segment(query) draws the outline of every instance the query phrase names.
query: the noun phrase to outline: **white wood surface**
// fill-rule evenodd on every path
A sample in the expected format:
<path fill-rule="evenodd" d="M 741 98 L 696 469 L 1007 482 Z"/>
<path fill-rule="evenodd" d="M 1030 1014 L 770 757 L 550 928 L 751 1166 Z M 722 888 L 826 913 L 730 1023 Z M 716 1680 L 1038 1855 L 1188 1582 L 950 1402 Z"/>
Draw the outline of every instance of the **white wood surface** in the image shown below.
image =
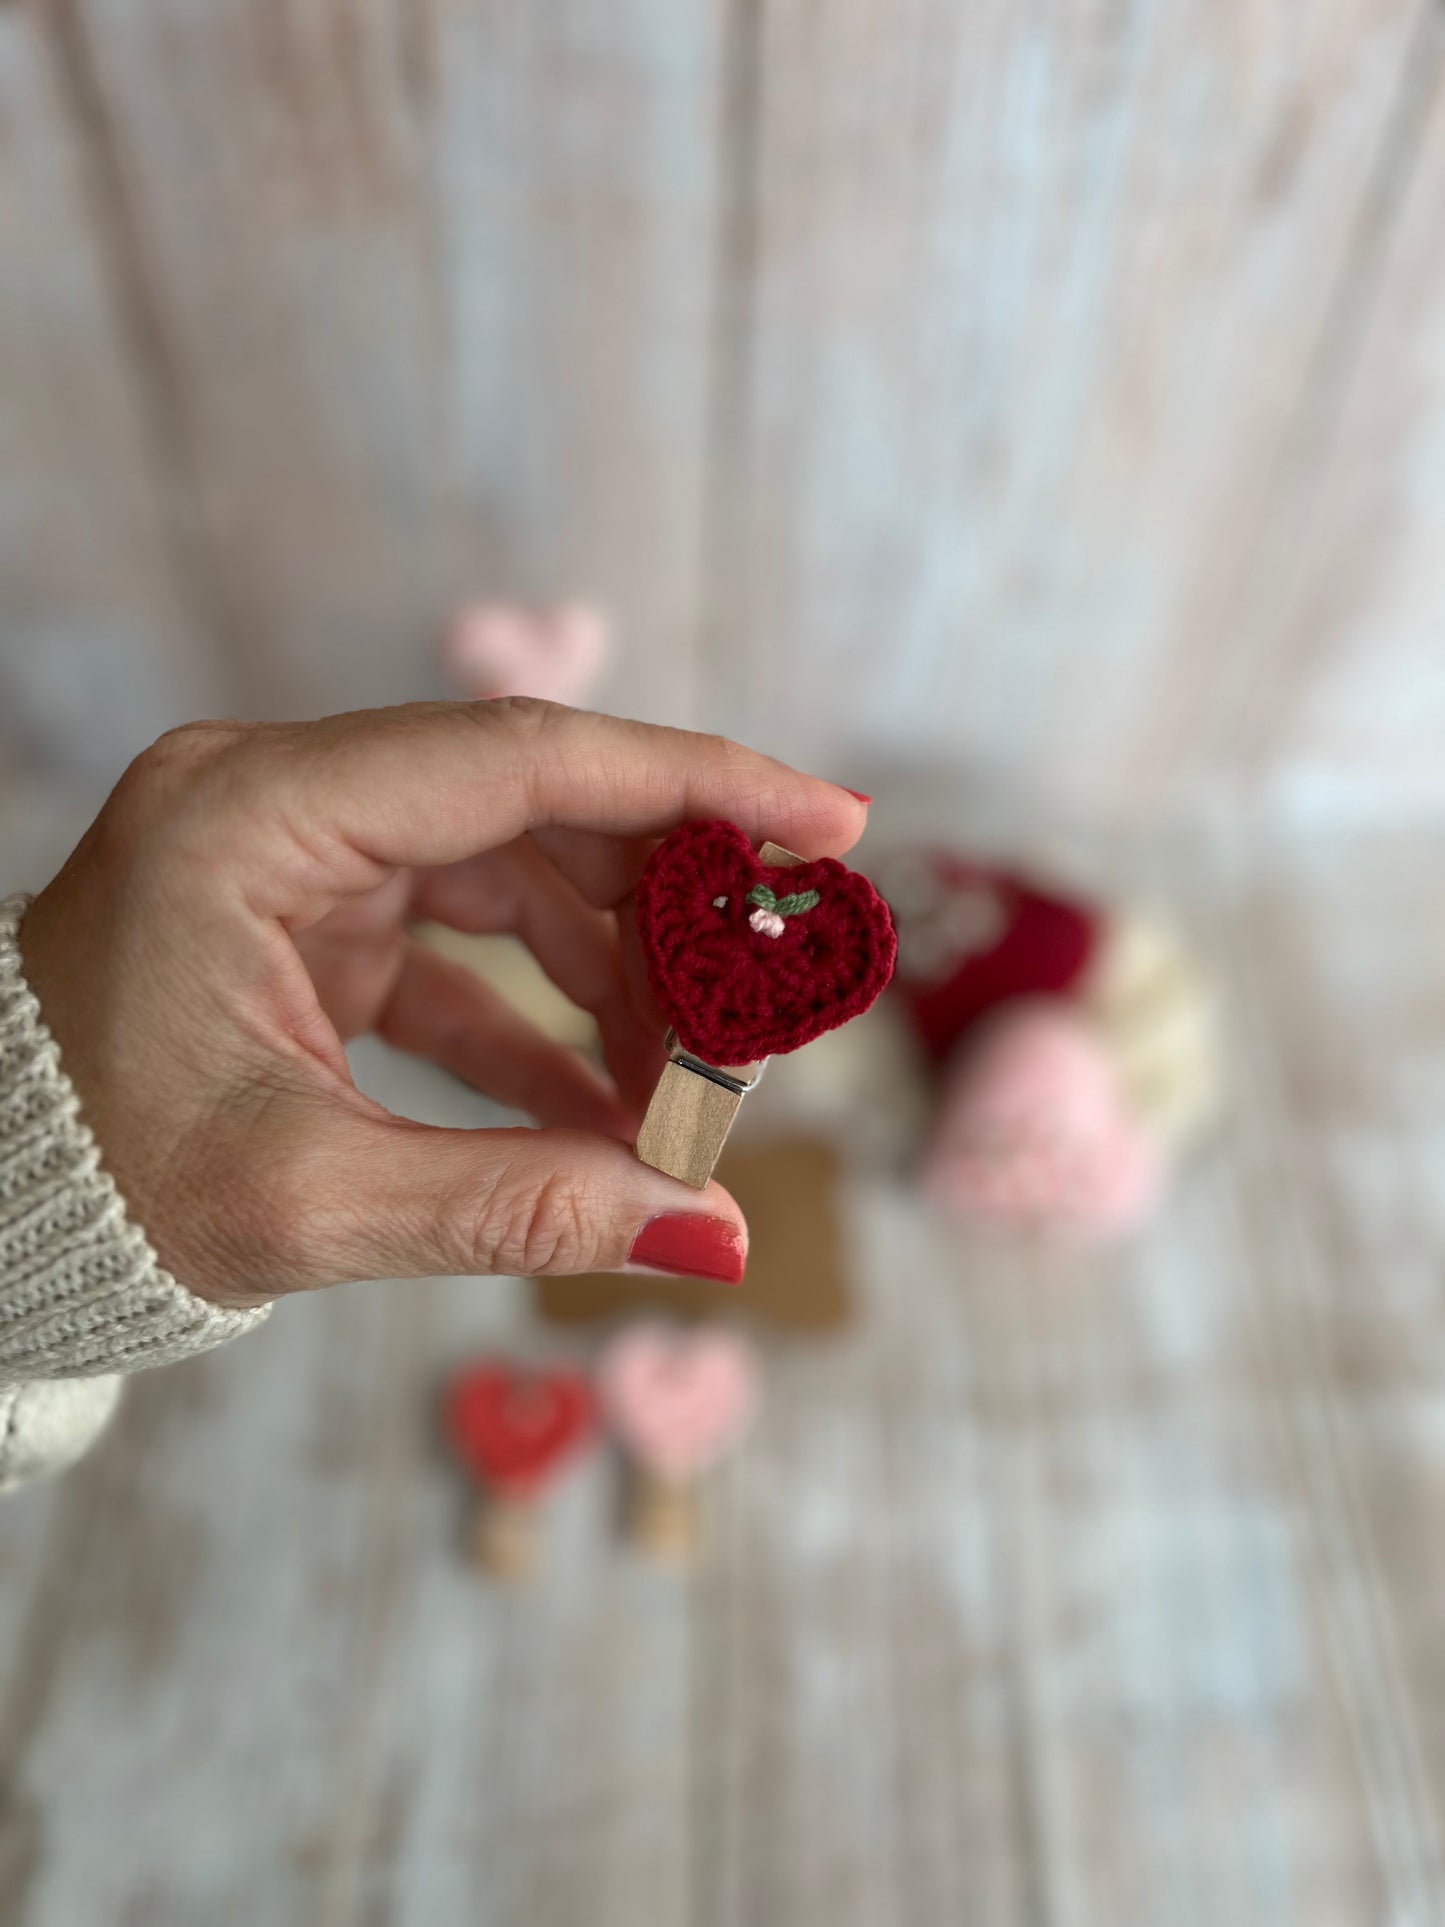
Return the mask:
<path fill-rule="evenodd" d="M 1445 777 L 1438 752 L 1445 635 L 1439 592 L 1445 486 L 1445 294 L 1440 275 L 1439 218 L 1445 199 L 1445 18 L 1437 7 L 1427 12 L 1400 104 L 1396 147 L 1382 158 L 1380 197 L 1392 210 L 1390 221 L 1366 234 L 1376 250 L 1341 347 L 1333 410 L 1316 425 L 1307 454 L 1311 484 L 1294 504 L 1294 524 L 1285 543 L 1293 565 L 1279 588 L 1271 641 L 1259 636 L 1273 663 L 1265 689 L 1245 717 L 1222 718 L 1257 771 L 1267 774 L 1298 815 L 1335 803 L 1378 811 L 1383 793 L 1399 808 L 1437 810 Z"/>
<path fill-rule="evenodd" d="M 201 497 L 195 505 L 220 620 L 231 623 L 249 710 L 308 713 L 438 691 L 437 637 L 463 596 L 593 594 L 618 610 L 643 659 L 612 688 L 619 706 L 689 713 L 711 297 L 716 29 L 712 6 L 510 6 L 189 4 L 186 0 L 96 0 L 62 10 L 94 71 L 112 139 L 104 160 L 135 213 L 135 256 L 162 333 L 159 381 L 191 433 Z"/>
<path fill-rule="evenodd" d="M 810 725 L 826 742 L 850 735 L 982 760 L 1005 778 L 1121 807 L 1179 793 L 1254 608 L 1253 555 L 1296 415 L 1318 404 L 1317 344 L 1345 279 L 1373 158 L 1392 121 L 1418 8 L 1347 0 L 1312 9 L 1308 32 L 1288 0 L 1243 7 L 1183 4 L 1122 10 L 1098 4 L 893 7 L 857 0 L 827 8 L 766 0 L 757 36 L 757 230 L 751 262 L 745 441 L 750 521 L 733 576 L 754 666 L 739 714 L 771 717 L 779 743 Z M 1266 670 L 1273 636 L 1250 636 L 1248 667 Z"/>
<path fill-rule="evenodd" d="M 115 1437 L 72 1477 L 7 1502 L 0 1525 L 0 1916 L 41 1927 L 82 1920 L 568 1923 L 1016 1923 L 1366 1927 L 1445 1918 L 1445 1751 L 1437 1520 L 1445 1475 L 1439 1269 L 1445 1010 L 1432 840 L 1391 835 L 1322 843 L 1276 835 L 1245 844 L 1141 844 L 1126 870 L 1181 906 L 1225 981 L 1234 1096 L 1228 1123 L 1138 1248 L 1115 1257 L 1009 1250 L 948 1235 L 883 1173 L 861 1176 L 848 1203 L 865 1317 L 838 1343 L 770 1347 L 762 1427 L 709 1497 L 707 1556 L 690 1576 L 648 1569 L 622 1548 L 614 1467 L 593 1461 L 547 1511 L 540 1583 L 516 1596 L 481 1586 L 458 1555 L 464 1499 L 432 1436 L 432 1398 L 448 1368 L 487 1345 L 576 1347 L 533 1326 L 516 1285 L 464 1280 L 358 1287 L 285 1305 L 254 1341 L 135 1383 Z M 367 1047 L 361 1076 L 402 1106 L 453 1120 L 485 1115 L 478 1102 Z"/>
<path fill-rule="evenodd" d="M 235 695 L 224 659 L 205 632 L 186 525 L 158 450 L 161 431 L 144 374 L 143 326 L 122 293 L 124 244 L 87 120 L 85 82 L 31 9 L 0 13 L 0 767 L 24 757 L 73 780 L 107 781 L 134 747 L 172 722 L 230 706 Z"/>
<path fill-rule="evenodd" d="M 1440 811 L 1442 466 L 1442 45 L 1438 0 L 1223 0 L 988 0 L 829 0 L 635 0 L 522 7 L 495 0 L 31 0 L 0 12 L 0 651 L 9 744 L 43 765 L 108 770 L 155 728 L 196 707 L 298 714 L 435 690 L 437 632 L 463 596 L 596 594 L 619 615 L 626 646 L 605 705 L 728 730 L 870 786 L 891 758 L 966 761 L 1014 792 L 1131 819 L 1218 796 L 1411 814 Z"/>

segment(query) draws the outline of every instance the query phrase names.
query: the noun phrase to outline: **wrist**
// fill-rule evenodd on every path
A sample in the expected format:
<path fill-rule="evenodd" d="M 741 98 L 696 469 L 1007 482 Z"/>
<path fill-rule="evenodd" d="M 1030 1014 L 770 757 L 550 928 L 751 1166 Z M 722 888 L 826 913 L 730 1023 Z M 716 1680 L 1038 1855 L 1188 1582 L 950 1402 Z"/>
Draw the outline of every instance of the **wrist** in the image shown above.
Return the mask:
<path fill-rule="evenodd" d="M 24 965 L 18 938 L 29 900 L 14 896 L 0 902 L 0 1381 L 81 1376 L 144 1368 L 211 1347 L 257 1323 L 265 1310 L 224 1311 L 200 1299 L 162 1268 L 141 1226 L 132 1219 L 96 1143 Z"/>

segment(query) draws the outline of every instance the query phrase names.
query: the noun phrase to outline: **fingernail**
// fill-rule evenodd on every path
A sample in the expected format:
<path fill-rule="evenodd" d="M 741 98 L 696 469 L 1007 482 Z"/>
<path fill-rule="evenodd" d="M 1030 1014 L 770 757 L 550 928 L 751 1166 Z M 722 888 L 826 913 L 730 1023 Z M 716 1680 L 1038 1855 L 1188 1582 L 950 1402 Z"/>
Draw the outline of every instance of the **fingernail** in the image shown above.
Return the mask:
<path fill-rule="evenodd" d="M 740 1283 L 745 1273 L 746 1251 L 741 1233 L 731 1221 L 690 1213 L 659 1216 L 642 1225 L 628 1253 L 629 1262 L 652 1270 L 734 1284 Z"/>
<path fill-rule="evenodd" d="M 852 789 L 843 785 L 849 794 L 866 806 L 871 804 L 873 798 L 869 795 Z"/>

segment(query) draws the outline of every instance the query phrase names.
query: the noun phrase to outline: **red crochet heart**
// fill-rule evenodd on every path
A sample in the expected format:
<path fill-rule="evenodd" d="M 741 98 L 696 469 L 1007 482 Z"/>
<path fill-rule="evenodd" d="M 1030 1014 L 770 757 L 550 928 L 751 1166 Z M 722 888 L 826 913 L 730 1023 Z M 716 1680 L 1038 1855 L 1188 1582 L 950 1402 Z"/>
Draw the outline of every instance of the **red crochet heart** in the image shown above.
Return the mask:
<path fill-rule="evenodd" d="M 867 880 L 831 857 L 790 867 L 764 866 L 741 830 L 726 821 L 686 824 L 666 838 L 649 859 L 636 890 L 637 918 L 653 992 L 685 1049 L 714 1065 L 739 1066 L 795 1049 L 866 1010 L 891 979 L 897 944 L 889 909 Z"/>
<path fill-rule="evenodd" d="M 585 1376 L 568 1370 L 528 1371 L 502 1361 L 488 1361 L 459 1375 L 449 1386 L 444 1400 L 443 1422 L 451 1448 L 472 1474 L 496 1492 L 522 1497 L 545 1484 L 591 1437 L 595 1421 L 594 1400 Z"/>
<path fill-rule="evenodd" d="M 1102 928 L 1101 912 L 1093 905 L 1041 886 L 1020 873 L 984 866 L 950 851 L 935 849 L 895 850 L 885 862 L 882 879 L 893 906 L 901 943 L 896 987 L 909 1008 L 925 1048 L 940 1062 L 974 1023 L 1001 1004 L 1020 998 L 1077 995 L 1097 954 Z"/>

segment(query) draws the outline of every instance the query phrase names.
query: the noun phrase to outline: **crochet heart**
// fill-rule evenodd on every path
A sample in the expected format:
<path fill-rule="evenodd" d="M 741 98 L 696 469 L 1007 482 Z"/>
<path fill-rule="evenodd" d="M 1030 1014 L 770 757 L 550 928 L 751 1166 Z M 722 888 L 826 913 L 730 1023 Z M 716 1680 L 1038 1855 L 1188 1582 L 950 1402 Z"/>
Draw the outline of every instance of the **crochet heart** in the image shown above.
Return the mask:
<path fill-rule="evenodd" d="M 640 1464 L 667 1483 L 687 1483 L 721 1459 L 745 1432 L 757 1405 L 758 1379 L 754 1354 L 742 1338 L 721 1331 L 680 1333 L 659 1325 L 641 1325 L 625 1331 L 606 1348 L 598 1374 L 599 1395 L 612 1427 Z"/>
<path fill-rule="evenodd" d="M 564 1370 L 529 1371 L 501 1361 L 489 1361 L 463 1372 L 449 1385 L 443 1408 L 444 1427 L 453 1451 L 471 1473 L 495 1492 L 523 1498 L 546 1484 L 592 1437 L 596 1411 L 587 1379 L 579 1373 Z"/>
<path fill-rule="evenodd" d="M 865 1011 L 892 976 L 897 943 L 888 907 L 866 879 L 831 857 L 784 868 L 765 866 L 737 826 L 717 821 L 684 825 L 662 842 L 647 863 L 636 891 L 637 921 L 653 993 L 685 1049 L 714 1065 L 741 1065 L 794 1050 Z"/>
<path fill-rule="evenodd" d="M 1022 997 L 1078 995 L 1101 942 L 1102 914 L 1090 905 L 1042 887 L 1018 873 L 984 867 L 946 850 L 913 848 L 895 852 L 884 862 L 880 878 L 893 909 L 899 933 L 897 989 L 907 1004 L 923 1044 L 935 1060 L 942 1060 L 971 1025 L 999 1005 Z"/>
<path fill-rule="evenodd" d="M 988 1021 L 950 1069 L 943 1105 L 924 1169 L 924 1189 L 938 1203 L 959 1216 L 1083 1239 L 1122 1235 L 1139 1225 L 1157 1199 L 1163 1171 L 1157 1149 L 1129 1111 L 1107 1046 L 1083 1017 L 1057 1000 L 1013 1003 Z"/>
<path fill-rule="evenodd" d="M 610 627 L 603 613 L 581 602 L 536 609 L 501 603 L 481 603 L 463 609 L 455 619 L 443 643 L 443 660 L 451 680 L 468 693 L 480 696 L 521 695 L 572 704 L 584 701 L 598 680 L 611 652 Z"/>

